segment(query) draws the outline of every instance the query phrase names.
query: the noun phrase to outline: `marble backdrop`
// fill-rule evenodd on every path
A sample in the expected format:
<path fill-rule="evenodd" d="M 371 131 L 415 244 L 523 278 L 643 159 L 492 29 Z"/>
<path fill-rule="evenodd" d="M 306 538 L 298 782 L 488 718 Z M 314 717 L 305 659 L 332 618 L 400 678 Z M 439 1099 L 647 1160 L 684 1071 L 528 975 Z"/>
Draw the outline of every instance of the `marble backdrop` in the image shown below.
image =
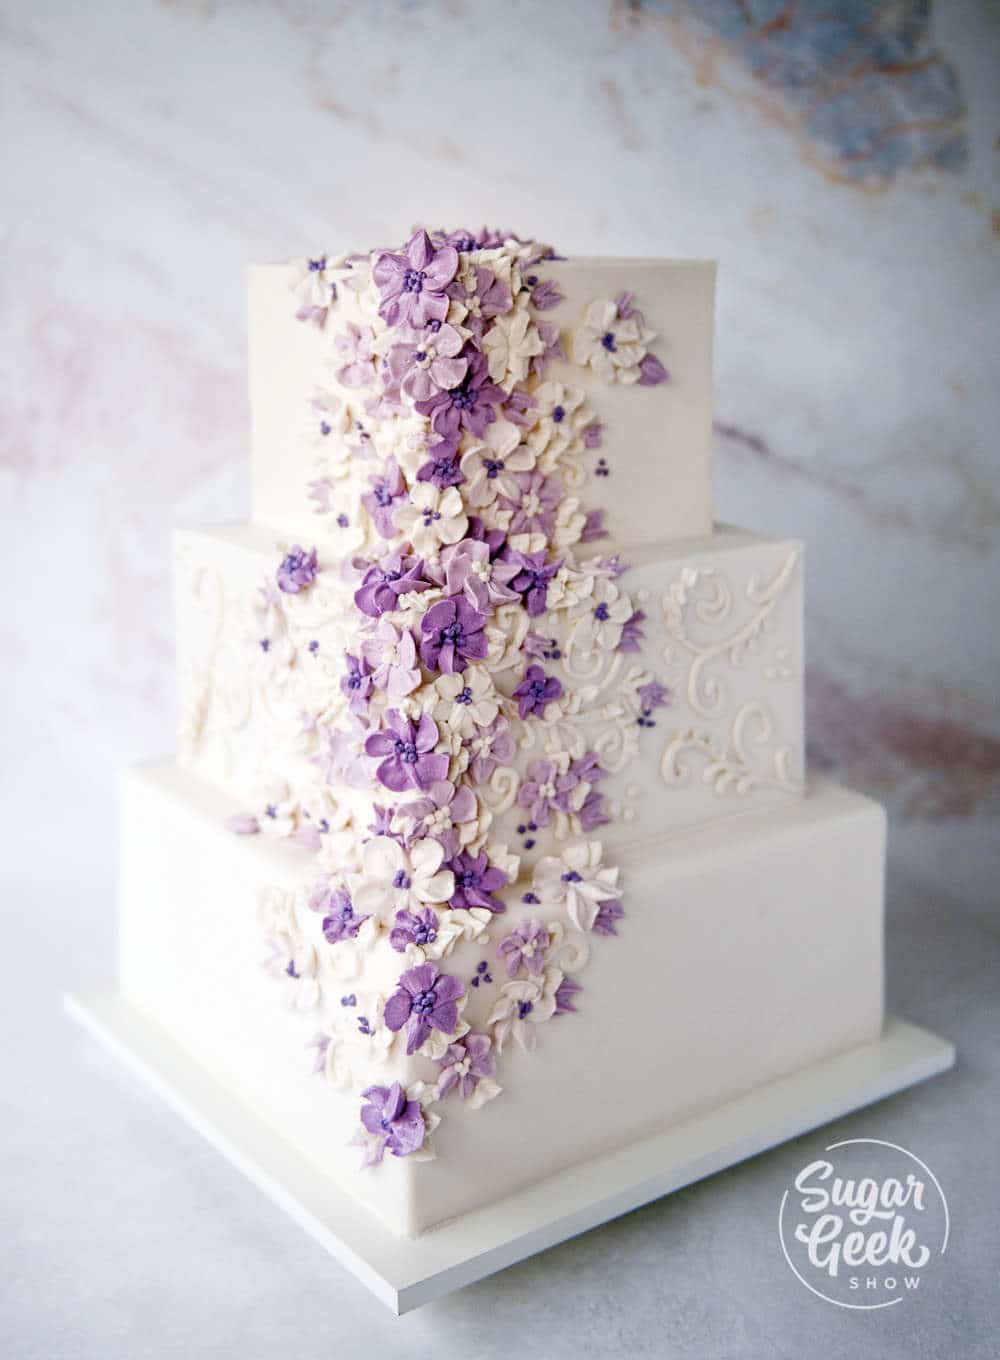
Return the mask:
<path fill-rule="evenodd" d="M 1000 765 L 997 598 L 1000 488 L 997 466 L 998 8 L 965 0 L 926 4 L 710 0 L 703 4 L 442 0 L 359 3 L 3 0 L 3 427 L 0 472 L 6 609 L 2 614 L 5 826 L 24 848 L 58 851 L 81 865 L 108 854 L 115 769 L 172 745 L 173 665 L 168 536 L 173 525 L 240 518 L 248 509 L 244 268 L 249 261 L 400 239 L 413 222 L 510 225 L 576 252 L 713 256 L 720 261 L 716 395 L 716 483 L 720 518 L 808 540 L 809 717 L 814 760 L 888 799 L 898 818 L 984 817 L 996 795 Z"/>

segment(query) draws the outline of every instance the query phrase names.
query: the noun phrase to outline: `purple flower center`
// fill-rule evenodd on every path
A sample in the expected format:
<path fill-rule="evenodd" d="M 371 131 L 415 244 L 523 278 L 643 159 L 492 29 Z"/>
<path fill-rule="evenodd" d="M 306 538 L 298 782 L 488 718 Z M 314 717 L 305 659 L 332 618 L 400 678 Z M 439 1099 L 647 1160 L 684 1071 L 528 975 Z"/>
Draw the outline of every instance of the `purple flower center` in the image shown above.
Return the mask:
<path fill-rule="evenodd" d="M 472 703 L 472 694 L 469 686 L 465 686 L 459 694 L 455 697 L 455 702 L 467 705 Z"/>
<path fill-rule="evenodd" d="M 406 875 L 405 871 L 401 869 L 396 874 L 393 880 L 393 886 L 398 889 L 403 889 L 407 890 L 411 887 L 412 881 L 410 877 Z"/>
<path fill-rule="evenodd" d="M 562 422 L 565 416 L 565 408 L 561 405 L 556 405 L 553 409 L 552 414 L 552 418 L 557 424 Z"/>
<path fill-rule="evenodd" d="M 594 610 L 594 614 L 597 619 L 602 622 L 607 621 L 609 617 L 609 608 L 606 602 L 601 602 Z"/>
<path fill-rule="evenodd" d="M 344 528 L 349 527 L 349 520 L 346 514 L 340 513 L 337 517 L 337 523 L 339 527 Z"/>
<path fill-rule="evenodd" d="M 379 506 L 384 507 L 390 506 L 393 502 L 393 494 L 387 482 L 385 481 L 377 481 L 373 488 L 375 500 Z"/>
<path fill-rule="evenodd" d="M 426 943 L 435 943 L 437 936 L 436 931 L 432 924 L 421 922 L 416 929 L 414 933 L 415 943 L 422 945 Z"/>
<path fill-rule="evenodd" d="M 616 351 L 615 334 L 611 331 L 607 331 L 601 339 L 601 343 L 605 350 L 612 353 Z"/>
<path fill-rule="evenodd" d="M 423 363 L 427 357 L 426 351 L 422 350 L 418 350 L 413 353 L 413 360 L 418 363 Z"/>
<path fill-rule="evenodd" d="M 310 272 L 322 272 L 326 266 L 326 256 L 308 260 L 308 268 Z"/>
<path fill-rule="evenodd" d="M 518 1018 L 524 1020 L 533 1010 L 533 1003 L 530 1001 L 521 1001 L 518 1005 Z"/>
<path fill-rule="evenodd" d="M 480 872 L 474 868 L 466 868 L 456 872 L 456 881 L 461 888 L 473 888 L 479 885 L 481 877 Z"/>
<path fill-rule="evenodd" d="M 401 738 L 397 738 L 395 742 L 395 753 L 403 763 L 414 764 L 418 761 L 418 755 L 414 741 L 405 740 Z"/>
<path fill-rule="evenodd" d="M 332 426 L 325 420 L 320 422 L 320 432 L 323 437 L 328 436 L 331 432 Z"/>
<path fill-rule="evenodd" d="M 260 647 L 266 654 L 269 650 L 270 646 L 270 640 L 265 638 L 260 640 Z"/>
<path fill-rule="evenodd" d="M 418 1014 L 426 1014 L 430 1012 L 434 1009 L 437 1000 L 435 992 L 432 988 L 420 993 L 413 999 L 412 1006 L 412 1010 Z"/>
<path fill-rule="evenodd" d="M 441 520 L 441 515 L 439 511 L 433 511 L 429 509 L 425 509 L 423 512 L 423 521 L 425 526 L 429 526 L 433 521 Z"/>
<path fill-rule="evenodd" d="M 437 333 L 441 327 L 441 321 L 435 318 L 430 320 L 427 324 L 427 329 L 433 333 Z"/>
<path fill-rule="evenodd" d="M 561 876 L 561 881 L 568 883 L 576 883 L 581 881 L 581 876 L 576 870 L 569 870 Z"/>
<path fill-rule="evenodd" d="M 503 461 L 491 459 L 483 459 L 483 465 L 486 470 L 487 477 L 494 480 L 504 468 L 505 465 Z"/>
<path fill-rule="evenodd" d="M 277 815 L 277 810 L 275 804 L 268 804 L 265 809 L 265 815 L 272 819 L 276 819 Z"/>
<path fill-rule="evenodd" d="M 402 291 L 405 293 L 421 293 L 426 276 L 425 272 L 421 270 L 415 270 L 411 268 L 406 270 L 403 277 Z"/>
<path fill-rule="evenodd" d="M 547 681 L 544 679 L 535 679 L 530 682 L 530 687 L 529 692 L 532 698 L 538 700 L 543 700 L 545 697 L 545 690 Z"/>

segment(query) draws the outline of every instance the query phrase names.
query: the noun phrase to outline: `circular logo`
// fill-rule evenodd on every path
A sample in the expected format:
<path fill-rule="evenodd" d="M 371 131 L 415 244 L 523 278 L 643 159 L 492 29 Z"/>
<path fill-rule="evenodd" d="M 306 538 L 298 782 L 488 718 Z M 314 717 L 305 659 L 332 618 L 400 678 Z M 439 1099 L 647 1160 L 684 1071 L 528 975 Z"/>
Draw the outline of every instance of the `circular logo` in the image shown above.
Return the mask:
<path fill-rule="evenodd" d="M 866 1311 L 892 1306 L 921 1293 L 925 1276 L 947 1249 L 950 1225 L 947 1201 L 938 1179 L 924 1162 L 902 1147 L 879 1139 L 851 1139 L 829 1145 L 822 1156 L 805 1165 L 782 1195 L 777 1223 L 782 1250 L 791 1271 L 810 1292 L 840 1307 Z"/>

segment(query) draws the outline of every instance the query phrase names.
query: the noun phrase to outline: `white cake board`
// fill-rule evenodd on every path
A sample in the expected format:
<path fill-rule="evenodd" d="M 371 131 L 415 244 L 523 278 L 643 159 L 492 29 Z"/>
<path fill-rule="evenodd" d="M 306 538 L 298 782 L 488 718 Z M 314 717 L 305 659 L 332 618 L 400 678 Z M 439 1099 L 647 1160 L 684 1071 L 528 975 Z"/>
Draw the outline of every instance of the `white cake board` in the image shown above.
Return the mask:
<path fill-rule="evenodd" d="M 950 1068 L 956 1059 L 953 1044 L 917 1027 L 890 1017 L 880 1040 L 814 1065 L 677 1126 L 549 1178 L 490 1207 L 472 1212 L 413 1239 L 397 1239 L 357 1202 L 336 1188 L 283 1140 L 210 1077 L 179 1045 L 114 993 L 84 998 L 66 995 L 66 1012 L 136 1073 L 180 1115 L 397 1314 L 405 1313 L 657 1198 Z"/>

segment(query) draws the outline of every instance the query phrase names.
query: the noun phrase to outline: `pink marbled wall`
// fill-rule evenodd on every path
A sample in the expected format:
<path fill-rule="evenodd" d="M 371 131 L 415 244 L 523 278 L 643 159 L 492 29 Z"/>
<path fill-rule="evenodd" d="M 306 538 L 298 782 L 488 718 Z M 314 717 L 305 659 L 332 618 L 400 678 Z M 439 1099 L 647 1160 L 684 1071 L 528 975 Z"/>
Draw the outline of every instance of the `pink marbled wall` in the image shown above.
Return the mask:
<path fill-rule="evenodd" d="M 721 265 L 717 392 L 718 503 L 724 517 L 809 541 L 810 715 L 815 757 L 915 817 L 968 816 L 993 805 L 1000 769 L 995 612 L 1000 505 L 996 433 L 998 19 L 988 4 L 939 4 L 929 29 L 906 29 L 907 51 L 878 56 L 896 6 L 868 5 L 876 22 L 853 36 L 850 98 L 826 60 L 827 32 L 812 31 L 794 4 L 775 27 L 747 30 L 737 5 L 563 3 L 491 6 L 471 0 L 359 4 L 110 3 L 4 5 L 4 396 L 1 480 L 9 606 L 3 616 L 6 798 L 25 844 L 41 844 L 68 807 L 78 859 L 106 840 L 114 769 L 172 744 L 172 645 L 168 533 L 175 523 L 240 518 L 247 506 L 243 267 L 248 261 L 397 237 L 415 220 L 513 223 L 578 251 L 716 256 Z M 786 63 L 811 64 L 809 98 L 791 92 Z"/>

